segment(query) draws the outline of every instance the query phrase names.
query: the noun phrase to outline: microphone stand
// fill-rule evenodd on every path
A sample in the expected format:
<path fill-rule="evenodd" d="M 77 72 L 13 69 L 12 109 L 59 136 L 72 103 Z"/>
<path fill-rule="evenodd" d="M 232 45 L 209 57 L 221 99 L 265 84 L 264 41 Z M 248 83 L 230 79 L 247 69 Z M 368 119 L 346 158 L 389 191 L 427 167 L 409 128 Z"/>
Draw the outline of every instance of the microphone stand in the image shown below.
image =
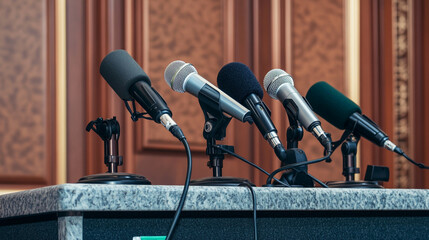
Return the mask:
<path fill-rule="evenodd" d="M 152 183 L 143 176 L 133 174 L 121 173 L 118 172 L 118 166 L 121 166 L 123 164 L 123 160 L 122 156 L 119 156 L 119 147 L 118 142 L 120 134 L 120 126 L 118 122 L 114 116 L 113 119 L 105 119 L 99 118 L 94 121 L 92 121 L 87 125 L 86 129 L 88 132 L 92 130 L 99 135 L 104 142 L 104 163 L 108 169 L 106 173 L 100 174 L 96 174 L 83 177 L 79 179 L 78 183 L 86 183 L 109 184 L 136 184 L 149 185 Z"/>
<path fill-rule="evenodd" d="M 377 181 L 355 181 L 355 174 L 360 173 L 360 169 L 356 167 L 356 162 L 357 146 L 361 136 L 351 133 L 344 142 L 341 147 L 342 156 L 343 160 L 343 170 L 342 174 L 345 178 L 345 181 L 331 181 L 326 183 L 329 187 L 338 188 L 383 188 Z"/>
<path fill-rule="evenodd" d="M 225 116 L 216 101 L 216 95 L 209 95 L 200 94 L 198 98 L 199 102 L 204 114 L 205 120 L 203 135 L 207 143 L 206 153 L 209 157 L 209 160 L 206 165 L 213 170 L 213 177 L 205 178 L 191 181 L 191 185 L 216 186 L 237 186 L 242 185 L 244 182 L 256 186 L 248 180 L 242 178 L 226 177 L 222 176 L 223 161 L 226 153 L 215 146 L 219 146 L 228 150 L 234 153 L 234 146 L 224 145 L 217 145 L 216 140 L 223 140 L 226 136 L 226 129 L 232 118 Z"/>
<path fill-rule="evenodd" d="M 287 142 L 286 159 L 279 159 L 282 161 L 281 165 L 282 167 L 286 165 L 296 163 L 308 161 L 304 151 L 298 148 L 298 142 L 302 140 L 304 133 L 303 129 L 299 122 L 297 117 L 299 109 L 297 107 L 292 110 L 290 109 L 291 105 L 285 104 L 285 108 L 287 113 L 290 125 L 287 130 Z M 290 170 L 289 170 L 282 174 L 280 180 L 284 182 L 288 182 L 292 187 L 314 187 L 314 181 L 307 175 L 308 169 L 308 165 L 303 165 Z M 292 104 L 292 108 L 293 108 L 293 101 Z"/>

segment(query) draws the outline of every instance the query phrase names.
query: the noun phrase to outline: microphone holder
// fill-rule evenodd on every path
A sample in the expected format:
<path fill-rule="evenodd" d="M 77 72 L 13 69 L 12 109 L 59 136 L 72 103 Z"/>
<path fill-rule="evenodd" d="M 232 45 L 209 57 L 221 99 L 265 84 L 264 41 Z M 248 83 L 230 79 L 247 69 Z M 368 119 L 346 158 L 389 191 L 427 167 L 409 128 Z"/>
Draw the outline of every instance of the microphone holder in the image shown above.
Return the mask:
<path fill-rule="evenodd" d="M 328 187 L 341 188 L 383 188 L 375 181 L 355 181 L 355 174 L 360 173 L 360 169 L 356 167 L 356 162 L 357 146 L 361 136 L 351 133 L 344 142 L 341 147 L 342 156 L 343 160 L 343 170 L 342 174 L 345 178 L 345 181 L 333 181 L 327 182 Z"/>
<path fill-rule="evenodd" d="M 308 161 L 304 151 L 298 148 L 298 143 L 302 140 L 304 133 L 303 129 L 298 120 L 298 108 L 293 101 L 287 101 L 284 105 L 287 113 L 290 125 L 287 130 L 287 142 L 286 159 L 279 159 L 282 161 L 281 165 L 282 167 L 286 165 L 301 162 Z M 289 170 L 282 174 L 280 180 L 284 182 L 288 182 L 291 186 L 296 187 L 314 187 L 314 183 L 312 178 L 308 174 L 308 165 L 304 165 L 299 167 Z"/>
<path fill-rule="evenodd" d="M 224 145 L 217 145 L 216 140 L 223 140 L 226 136 L 226 129 L 232 118 L 225 116 L 217 103 L 218 97 L 216 94 L 200 94 L 198 98 L 199 102 L 204 114 L 205 120 L 203 135 L 207 143 L 206 153 L 209 157 L 209 160 L 206 165 L 213 170 L 213 177 L 205 178 L 191 181 L 191 185 L 216 186 L 237 186 L 241 185 L 245 182 L 255 186 L 255 185 L 246 179 L 241 178 L 227 177 L 222 176 L 223 161 L 226 153 L 215 146 L 219 146 L 228 150 L 234 153 L 234 146 Z"/>
<path fill-rule="evenodd" d="M 123 157 L 119 155 L 119 147 L 118 142 L 120 134 L 120 126 L 118 122 L 114 116 L 113 119 L 109 119 L 103 120 L 101 117 L 89 123 L 86 128 L 88 132 L 92 130 L 99 135 L 104 142 L 104 163 L 108 169 L 106 173 L 102 174 L 96 174 L 83 177 L 77 182 L 82 183 L 90 183 L 113 184 L 151 184 L 151 182 L 145 178 L 145 177 L 133 174 L 121 173 L 118 172 L 118 166 L 121 166 L 123 163 Z"/>

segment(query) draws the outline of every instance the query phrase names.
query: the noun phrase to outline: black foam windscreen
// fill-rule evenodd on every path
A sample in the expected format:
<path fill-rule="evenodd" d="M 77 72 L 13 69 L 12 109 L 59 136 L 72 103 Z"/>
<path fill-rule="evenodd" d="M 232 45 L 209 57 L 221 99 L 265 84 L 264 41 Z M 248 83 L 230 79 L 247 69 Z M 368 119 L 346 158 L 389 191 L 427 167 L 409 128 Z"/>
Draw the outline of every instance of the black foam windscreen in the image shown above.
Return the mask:
<path fill-rule="evenodd" d="M 217 84 L 220 89 L 237 101 L 243 105 L 245 100 L 251 93 L 258 95 L 262 100 L 263 96 L 263 91 L 261 86 L 253 73 L 245 64 L 237 62 L 233 62 L 225 65 L 219 72 L 217 78 Z"/>
<path fill-rule="evenodd" d="M 306 98 L 312 107 L 314 112 L 315 112 L 330 123 L 336 127 L 340 129 L 345 129 L 347 121 L 352 114 L 356 112 L 361 113 L 360 107 L 340 92 L 327 83 L 322 81 L 315 84 L 309 89 L 307 93 Z"/>
<path fill-rule="evenodd" d="M 132 100 L 129 90 L 132 85 L 138 81 L 144 81 L 150 85 L 150 80 L 148 76 L 133 58 L 129 55 L 127 51 L 123 50 L 115 50 L 108 54 L 102 61 L 100 65 L 100 73 L 108 83 L 121 99 L 126 100 Z"/>

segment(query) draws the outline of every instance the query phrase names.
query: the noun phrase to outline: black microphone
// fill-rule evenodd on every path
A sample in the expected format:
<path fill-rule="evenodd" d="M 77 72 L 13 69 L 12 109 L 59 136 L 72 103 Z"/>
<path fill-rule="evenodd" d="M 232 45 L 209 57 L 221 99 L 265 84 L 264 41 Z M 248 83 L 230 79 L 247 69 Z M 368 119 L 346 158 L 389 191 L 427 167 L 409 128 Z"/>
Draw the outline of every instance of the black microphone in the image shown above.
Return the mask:
<path fill-rule="evenodd" d="M 392 142 L 389 139 L 387 135 L 379 127 L 379 126 L 366 116 L 361 114 L 362 112 L 359 106 L 340 92 L 327 83 L 322 81 L 313 85 L 308 91 L 306 97 L 311 104 L 315 112 L 337 128 L 349 130 L 356 134 L 365 138 L 379 146 L 402 155 L 403 151 Z"/>
<path fill-rule="evenodd" d="M 274 149 L 276 154 L 282 161 L 285 156 L 284 153 L 284 148 L 277 134 L 277 130 L 274 125 L 270 117 L 271 113 L 267 107 L 261 99 L 263 96 L 263 91 L 259 83 L 251 70 L 244 64 L 238 62 L 234 62 L 226 65 L 218 72 L 217 83 L 220 89 L 250 110 L 254 122 L 265 139 L 269 142 L 270 146 Z"/>
<path fill-rule="evenodd" d="M 267 73 L 264 79 L 264 87 L 269 95 L 273 98 L 280 100 L 285 108 L 296 116 L 298 121 L 301 123 L 306 130 L 312 133 L 325 148 L 329 153 L 331 150 L 331 140 L 327 136 L 321 126 L 321 123 L 315 115 L 307 102 L 299 93 L 295 88 L 292 77 L 282 69 L 273 69 Z"/>
<path fill-rule="evenodd" d="M 151 81 L 147 75 L 133 58 L 124 50 L 115 50 L 108 54 L 102 61 L 100 67 L 100 72 L 103 77 L 117 94 L 123 101 L 135 100 L 143 107 L 156 123 L 160 123 L 168 130 L 178 137 L 177 132 L 179 129 L 181 131 L 171 117 L 172 113 L 164 100 L 155 89 L 151 88 Z M 182 137 L 183 133 L 179 133 L 180 137 Z"/>
<path fill-rule="evenodd" d="M 251 115 L 249 110 L 233 99 L 208 81 L 198 74 L 197 70 L 189 63 L 177 60 L 170 63 L 165 70 L 164 77 L 166 82 L 174 91 L 182 93 L 186 91 L 199 98 L 202 96 L 208 97 L 213 105 L 217 106 L 219 109 L 233 117 L 234 117 L 243 122 L 251 122 L 252 120 Z"/>

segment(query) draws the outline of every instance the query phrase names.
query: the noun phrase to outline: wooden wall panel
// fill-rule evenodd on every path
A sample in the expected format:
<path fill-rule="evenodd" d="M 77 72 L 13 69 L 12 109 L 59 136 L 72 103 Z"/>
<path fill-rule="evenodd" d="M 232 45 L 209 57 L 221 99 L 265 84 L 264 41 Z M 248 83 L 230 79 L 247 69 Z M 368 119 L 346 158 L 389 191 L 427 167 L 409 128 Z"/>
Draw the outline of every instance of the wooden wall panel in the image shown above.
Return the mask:
<path fill-rule="evenodd" d="M 55 145 L 53 137 L 55 132 L 54 90 L 53 85 L 54 62 L 53 53 L 56 46 L 52 40 L 54 35 L 53 2 L 41 0 L 35 1 L 18 1 L 6 0 L 0 2 L 0 133 L 1 137 L 0 144 L 0 184 L 20 184 L 28 186 L 54 184 L 56 174 L 52 172 L 55 168 L 54 155 Z"/>
<path fill-rule="evenodd" d="M 344 39 L 345 31 L 343 22 L 345 17 L 343 1 L 339 0 L 333 1 L 329 0 L 319 1 L 295 1 L 291 0 L 281 1 L 254 1 L 253 8 L 253 69 L 261 84 L 266 73 L 273 68 L 282 68 L 293 76 L 297 90 L 304 96 L 311 85 L 318 81 L 328 81 L 341 91 L 345 91 L 345 54 Z M 260 137 L 260 133 L 255 130 L 253 141 L 256 147 L 252 148 L 255 163 L 271 171 L 279 167 L 280 162 L 273 153 L 272 149 Z M 324 181 L 337 180 L 342 180 L 342 161 L 341 154 L 335 153 L 333 163 L 320 163 L 310 167 L 309 172 Z M 286 144 L 286 130 L 290 126 L 284 109 L 280 102 L 272 99 L 266 94 L 264 100 L 272 111 L 272 119 L 277 127 L 279 136 L 284 144 Z M 323 148 L 317 140 L 309 133 L 305 131 L 304 138 L 299 147 L 305 151 L 308 159 L 312 160 L 323 156 Z M 322 119 L 322 125 L 325 131 L 333 133 L 334 139 L 340 137 L 340 132 Z M 262 182 L 266 179 L 264 175 L 255 170 L 255 178 Z"/>
<path fill-rule="evenodd" d="M 67 78 L 67 89 L 68 93 L 67 110 L 68 111 L 67 138 L 68 145 L 67 152 L 67 182 L 77 182 L 77 180 L 86 174 L 86 136 L 88 133 L 84 130 L 86 126 L 85 117 L 85 111 L 87 104 L 85 97 L 85 27 L 85 2 L 82 0 L 75 0 L 71 1 L 67 1 L 67 44 L 67 61 L 68 65 Z"/>
<path fill-rule="evenodd" d="M 218 72 L 222 66 L 225 54 L 224 41 L 223 15 L 224 11 L 223 1 L 215 0 L 197 2 L 188 0 L 184 1 L 148 1 L 147 11 L 142 14 L 148 14 L 148 28 L 144 33 L 149 43 L 142 43 L 149 48 L 143 50 L 143 54 L 147 55 L 147 62 L 143 62 L 143 68 L 150 77 L 154 88 L 160 93 L 169 105 L 174 114 L 174 118 L 186 132 L 187 139 L 193 148 L 205 149 L 205 141 L 202 137 L 202 132 L 204 121 L 203 113 L 198 103 L 198 99 L 187 93 L 178 93 L 172 90 L 166 83 L 164 79 L 164 71 L 168 64 L 176 59 L 192 63 L 200 75 L 215 84 Z M 148 121 L 143 121 L 143 148 L 171 148 L 182 149 L 181 143 L 171 136 L 169 132 L 165 131 L 161 125 L 155 125 Z"/>
<path fill-rule="evenodd" d="M 315 83 L 319 81 L 326 81 L 340 91 L 344 93 L 347 92 L 345 80 L 345 34 L 344 19 L 345 9 L 343 0 L 303 1 L 292 1 L 292 28 L 291 37 L 292 45 L 290 51 L 292 51 L 292 61 L 285 69 L 291 69 L 290 73 L 294 79 L 294 83 L 296 88 L 301 94 L 305 96 L 309 88 Z M 345 180 L 341 174 L 342 170 L 342 158 L 340 148 L 334 154 L 332 163 L 320 163 L 309 167 L 309 172 L 324 181 Z M 309 132 L 305 132 L 303 141 L 300 143 L 300 147 L 307 153 L 307 159 L 312 160 L 323 156 L 323 148 L 320 144 Z M 341 136 L 342 132 L 325 121 L 320 117 L 324 131 L 331 133 L 333 140 L 337 140 Z"/>
<path fill-rule="evenodd" d="M 429 122 L 429 48 L 427 44 L 429 41 L 429 3 L 424 0 L 414 0 L 412 7 L 413 14 L 412 18 L 413 28 L 409 30 L 412 31 L 413 43 L 411 51 L 413 52 L 414 64 L 411 69 L 414 71 L 414 94 L 413 98 L 415 105 L 414 107 L 415 111 L 414 113 L 415 117 L 413 122 L 415 131 L 410 137 L 415 141 L 411 148 L 415 152 L 410 157 L 419 162 L 429 165 L 429 141 L 427 136 L 429 136 L 429 127 L 427 123 Z M 428 170 L 423 170 L 413 166 L 409 166 L 414 169 L 414 174 L 411 176 L 415 183 L 414 187 L 419 188 L 429 188 L 429 174 Z M 411 165 L 408 161 L 407 164 Z"/>
<path fill-rule="evenodd" d="M 232 48 L 237 35 L 231 31 L 234 27 L 235 17 L 231 14 L 237 4 L 230 1 L 219 0 L 201 1 L 148 1 L 136 2 L 136 19 L 141 15 L 141 23 L 137 22 L 135 32 L 135 52 L 133 53 L 151 79 L 153 87 L 163 96 L 173 113 L 173 117 L 183 130 L 190 144 L 193 155 L 193 179 L 212 176 L 212 170 L 205 165 L 209 158 L 205 154 L 206 142 L 202 135 L 204 121 L 204 117 L 197 98 L 187 93 L 178 93 L 172 90 L 166 83 L 164 79 L 164 71 L 168 64 L 175 60 L 181 60 L 193 64 L 200 75 L 216 85 L 218 72 L 224 64 L 233 60 L 235 50 Z M 136 172 L 146 176 L 156 184 L 182 184 L 185 175 L 186 159 L 182 145 L 161 126 L 145 120 L 141 121 L 142 129 L 136 133 L 135 168 Z M 245 125 L 234 118 L 228 127 L 228 134 L 224 141 L 218 143 L 235 145 L 236 151 L 248 157 L 248 145 L 241 147 L 249 142 L 247 135 L 247 129 L 243 132 L 239 125 Z M 249 178 L 251 174 L 250 168 L 238 160 L 228 157 L 224 162 L 223 175 Z"/>

